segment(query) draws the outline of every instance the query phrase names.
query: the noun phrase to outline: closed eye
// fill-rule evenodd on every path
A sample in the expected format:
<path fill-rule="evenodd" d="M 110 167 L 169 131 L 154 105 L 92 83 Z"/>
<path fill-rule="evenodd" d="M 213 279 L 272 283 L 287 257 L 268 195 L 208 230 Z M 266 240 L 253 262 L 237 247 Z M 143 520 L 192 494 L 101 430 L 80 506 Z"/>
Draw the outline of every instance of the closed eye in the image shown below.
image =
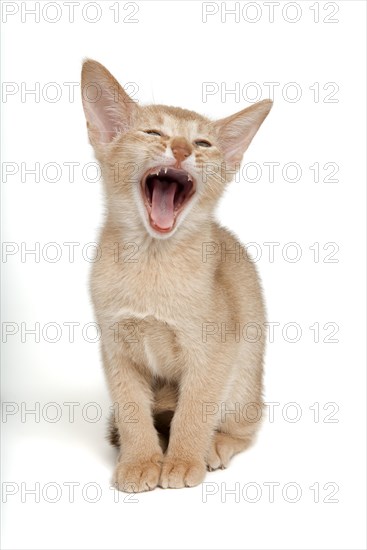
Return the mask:
<path fill-rule="evenodd" d="M 195 140 L 195 145 L 199 146 L 200 147 L 210 147 L 212 146 L 211 143 L 206 140 L 197 140 L 196 142 Z"/>
<path fill-rule="evenodd" d="M 161 137 L 162 134 L 156 130 L 147 130 L 143 132 L 150 135 L 158 136 Z"/>

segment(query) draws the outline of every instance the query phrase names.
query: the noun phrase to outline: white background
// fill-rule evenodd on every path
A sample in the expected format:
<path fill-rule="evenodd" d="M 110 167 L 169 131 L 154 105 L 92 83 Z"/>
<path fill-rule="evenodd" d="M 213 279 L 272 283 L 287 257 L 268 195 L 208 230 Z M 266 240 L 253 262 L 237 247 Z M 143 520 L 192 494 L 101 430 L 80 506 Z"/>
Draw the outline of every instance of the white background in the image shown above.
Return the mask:
<path fill-rule="evenodd" d="M 3 96 L 3 161 L 19 171 L 3 183 L 3 241 L 19 247 L 19 252 L 3 257 L 3 329 L 18 331 L 3 344 L 3 398 L 5 409 L 15 413 L 2 418 L 3 547 L 7 549 L 229 548 L 266 549 L 364 549 L 365 329 L 364 319 L 365 103 L 365 2 L 299 2 L 283 11 L 285 3 L 275 8 L 273 23 L 269 21 L 269 8 L 262 1 L 239 18 L 222 13 L 220 2 L 207 8 L 219 11 L 202 22 L 202 2 L 138 2 L 137 23 L 122 22 L 135 7 L 120 5 L 120 22 L 113 22 L 112 2 L 100 2 L 101 18 L 96 24 L 82 18 L 83 0 L 75 8 L 75 22 L 68 22 L 68 8 L 60 2 L 60 21 L 47 22 L 58 15 L 53 6 L 38 21 L 21 11 L 34 6 L 34 2 L 3 2 L 3 9 L 20 9 L 3 24 L 2 78 L 15 93 Z M 204 486 L 182 490 L 160 490 L 129 497 L 108 488 L 116 455 L 104 439 L 109 402 L 97 345 L 82 338 L 82 327 L 94 321 L 88 292 L 89 262 L 82 258 L 82 247 L 96 240 L 103 213 L 101 183 L 84 180 L 81 168 L 94 160 L 86 132 L 78 87 L 70 100 L 67 83 L 79 83 L 81 63 L 84 56 L 99 60 L 123 83 L 136 82 L 138 101 L 172 104 L 192 109 L 216 119 L 248 106 L 246 83 L 257 83 L 263 99 L 269 96 L 265 82 L 276 82 L 273 109 L 247 153 L 244 163 L 257 163 L 263 171 L 258 182 L 250 182 L 254 172 L 233 183 L 220 206 L 217 216 L 246 243 L 256 243 L 262 254 L 257 263 L 265 291 L 269 321 L 278 323 L 266 357 L 266 401 L 275 403 L 273 422 L 269 415 L 255 447 L 234 459 L 229 469 L 208 474 Z M 29 169 L 38 161 L 41 169 L 50 162 L 61 165 L 60 181 L 51 182 L 52 168 L 36 182 L 34 175 L 22 175 L 20 163 Z M 51 344 L 52 330 L 43 337 L 42 328 L 48 323 L 58 323 L 63 331 L 59 341 Z M 29 334 L 22 343 L 21 323 L 29 328 L 40 322 L 40 342 Z M 46 259 L 55 252 L 43 247 L 52 241 L 59 244 L 63 256 L 54 264 Z M 299 181 L 285 181 L 295 177 L 291 167 L 283 178 L 282 167 L 292 161 L 302 169 Z M 22 263 L 21 249 L 34 247 L 38 241 L 41 251 L 39 261 L 29 254 Z M 205 82 L 215 83 L 219 91 L 203 100 L 202 89 Z M 95 401 L 104 413 L 98 422 L 89 421 L 97 410 L 83 406 Z M 279 162 L 274 181 L 270 183 L 265 162 Z M 20 95 L 22 87 L 32 88 L 39 82 L 40 97 Z M 337 163 L 336 182 L 322 181 L 331 172 L 324 163 Z M 326 323 L 338 324 L 337 342 L 323 342 L 332 329 Z M 286 248 L 289 242 L 297 242 L 302 254 L 298 262 L 289 261 L 296 249 Z M 65 242 L 81 243 L 75 250 L 75 261 L 70 263 Z M 281 336 L 286 323 L 296 323 L 302 332 L 297 343 L 292 327 Z M 59 101 L 49 101 L 56 89 L 44 88 L 51 81 L 62 91 Z M 245 98 L 219 94 L 238 85 Z M 76 162 L 75 181 L 70 183 L 66 162 Z M 70 343 L 66 322 L 76 322 L 74 343 Z M 75 421 L 71 423 L 66 402 L 76 402 Z M 303 93 L 297 101 L 292 100 L 291 81 Z M 320 180 L 317 184 L 310 166 L 320 163 Z M 62 419 L 51 423 L 56 410 L 46 404 L 56 402 Z M 20 413 L 39 405 L 40 417 Z M 319 322 L 320 342 L 315 342 L 314 331 L 308 328 Z M 65 483 L 76 482 L 74 503 Z M 276 243 L 274 261 L 270 261 L 268 242 Z M 24 489 L 39 488 L 39 502 Z M 269 496 L 268 482 L 277 483 L 273 500 Z M 334 24 L 323 21 L 337 7 Z M 97 13 L 92 5 L 84 15 L 91 20 Z M 320 485 L 319 503 L 310 486 Z M 319 262 L 314 257 L 314 243 L 319 243 Z M 336 486 L 335 502 L 326 502 Z M 100 500 L 91 502 L 98 488 Z M 225 493 L 237 487 L 238 495 Z"/>

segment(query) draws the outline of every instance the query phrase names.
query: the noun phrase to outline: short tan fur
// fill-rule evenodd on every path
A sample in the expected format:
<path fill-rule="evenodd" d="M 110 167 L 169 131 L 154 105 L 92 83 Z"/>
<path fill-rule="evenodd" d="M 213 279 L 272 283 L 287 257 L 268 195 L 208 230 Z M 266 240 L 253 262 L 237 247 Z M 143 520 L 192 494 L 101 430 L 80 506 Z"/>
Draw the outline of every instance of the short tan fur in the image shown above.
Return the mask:
<path fill-rule="evenodd" d="M 251 327 L 264 327 L 265 318 L 262 294 L 255 267 L 242 248 L 240 262 L 237 255 L 220 253 L 223 249 L 229 251 L 239 246 L 235 236 L 215 221 L 213 212 L 227 185 L 240 165 L 243 154 L 272 107 L 271 100 L 265 100 L 224 119 L 214 121 L 189 110 L 159 105 L 140 106 L 132 100 L 109 72 L 97 61 L 85 60 L 82 72 L 83 103 L 90 140 L 102 170 L 106 201 L 106 217 L 100 237 L 101 259 L 94 264 L 91 281 L 91 289 L 95 313 L 102 330 L 102 357 L 111 396 L 118 409 L 111 431 L 114 442 L 121 446 L 114 476 L 118 489 L 130 492 L 150 490 L 157 486 L 179 488 L 201 484 L 207 470 L 226 467 L 233 455 L 247 448 L 253 440 L 260 423 L 225 412 L 254 403 L 261 407 L 264 342 L 264 331 L 251 333 Z M 246 337 L 237 338 L 228 331 L 237 325 L 250 327 Z M 158 430 L 165 422 L 170 441 L 164 445 Z"/>

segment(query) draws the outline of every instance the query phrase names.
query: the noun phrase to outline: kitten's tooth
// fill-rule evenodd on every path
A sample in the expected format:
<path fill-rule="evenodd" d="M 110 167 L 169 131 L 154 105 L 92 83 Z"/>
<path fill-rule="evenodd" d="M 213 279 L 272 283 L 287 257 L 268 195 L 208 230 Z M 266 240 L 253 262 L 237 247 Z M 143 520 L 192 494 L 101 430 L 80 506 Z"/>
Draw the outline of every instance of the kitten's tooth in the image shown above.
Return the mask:
<path fill-rule="evenodd" d="M 167 166 L 164 170 L 165 174 L 167 174 L 168 167 L 167 169 Z"/>

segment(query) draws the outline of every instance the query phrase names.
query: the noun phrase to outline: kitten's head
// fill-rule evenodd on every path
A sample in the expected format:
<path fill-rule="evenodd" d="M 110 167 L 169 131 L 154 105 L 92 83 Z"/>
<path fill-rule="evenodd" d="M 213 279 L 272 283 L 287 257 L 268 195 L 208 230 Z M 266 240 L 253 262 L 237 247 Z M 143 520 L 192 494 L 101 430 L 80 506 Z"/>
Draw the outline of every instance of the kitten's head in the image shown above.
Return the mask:
<path fill-rule="evenodd" d="M 226 185 L 233 177 L 249 144 L 273 105 L 270 100 L 261 101 L 240 112 L 221 120 L 212 121 L 194 112 L 183 109 L 159 105 L 140 106 L 134 102 L 108 71 L 100 64 L 89 59 L 83 65 L 82 76 L 82 96 L 90 140 L 101 166 L 106 189 L 109 214 L 116 224 L 129 228 L 134 232 L 145 230 L 153 237 L 159 239 L 171 237 L 180 227 L 180 233 L 192 231 L 211 216 L 216 204 Z"/>

